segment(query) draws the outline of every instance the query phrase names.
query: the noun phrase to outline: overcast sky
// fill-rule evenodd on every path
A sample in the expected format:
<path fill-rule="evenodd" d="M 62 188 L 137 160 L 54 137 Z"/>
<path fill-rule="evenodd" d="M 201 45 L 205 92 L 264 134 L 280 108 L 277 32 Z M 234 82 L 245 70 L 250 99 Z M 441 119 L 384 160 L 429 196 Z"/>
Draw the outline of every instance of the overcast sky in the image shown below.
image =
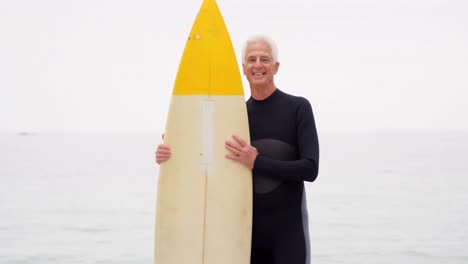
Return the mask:
<path fill-rule="evenodd" d="M 468 130 L 468 15 L 468 1 L 437 0 L 318 0 L 218 0 L 239 60 L 244 40 L 255 33 L 264 33 L 275 39 L 279 47 L 280 69 L 276 77 L 277 86 L 284 91 L 308 98 L 312 103 L 319 131 L 419 131 Z M 0 1 L 0 131 L 20 132 L 69 131 L 163 131 L 174 80 L 186 40 L 202 0 L 127 0 L 83 0 L 79 1 L 53 0 Z M 246 97 L 250 95 L 248 86 L 243 77 Z"/>

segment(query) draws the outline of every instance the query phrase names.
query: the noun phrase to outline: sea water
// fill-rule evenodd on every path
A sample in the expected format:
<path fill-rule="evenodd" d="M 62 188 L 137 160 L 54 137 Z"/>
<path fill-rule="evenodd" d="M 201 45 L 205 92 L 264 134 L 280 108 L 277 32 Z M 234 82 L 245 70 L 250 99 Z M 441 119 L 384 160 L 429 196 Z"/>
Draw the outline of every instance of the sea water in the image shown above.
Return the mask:
<path fill-rule="evenodd" d="M 154 226 L 158 168 L 154 161 L 154 151 L 160 140 L 160 133 L 136 133 L 132 134 L 106 133 L 87 134 L 83 133 L 31 133 L 9 134 L 0 134 L 0 263 L 25 264 L 56 263 L 151 264 L 153 260 Z M 468 133 L 320 133 L 321 160 L 319 177 L 315 182 L 306 184 L 309 213 L 312 263 L 324 264 L 341 263 L 416 263 L 435 264 L 443 263 L 468 264 Z"/>

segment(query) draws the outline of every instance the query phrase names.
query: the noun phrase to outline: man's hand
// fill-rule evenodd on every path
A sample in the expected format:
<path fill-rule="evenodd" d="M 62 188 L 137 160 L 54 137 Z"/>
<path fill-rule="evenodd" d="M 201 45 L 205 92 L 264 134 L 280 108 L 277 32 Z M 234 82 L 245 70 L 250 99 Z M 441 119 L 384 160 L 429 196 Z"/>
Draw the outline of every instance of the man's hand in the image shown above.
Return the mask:
<path fill-rule="evenodd" d="M 167 161 L 171 156 L 171 151 L 169 146 L 165 144 L 159 144 L 155 153 L 155 160 L 157 164 L 161 164 L 163 162 Z M 161 135 L 162 139 L 164 139 L 164 134 Z"/>
<path fill-rule="evenodd" d="M 255 160 L 258 154 L 257 149 L 247 144 L 245 140 L 240 137 L 236 135 L 232 135 L 234 141 L 226 141 L 225 146 L 231 153 L 226 155 L 226 158 L 239 162 L 252 171 L 254 164 Z"/>
<path fill-rule="evenodd" d="M 165 144 L 160 144 L 157 149 L 155 153 L 156 159 L 155 159 L 157 164 L 161 164 L 163 162 L 167 161 L 171 156 L 171 151 L 169 146 Z"/>

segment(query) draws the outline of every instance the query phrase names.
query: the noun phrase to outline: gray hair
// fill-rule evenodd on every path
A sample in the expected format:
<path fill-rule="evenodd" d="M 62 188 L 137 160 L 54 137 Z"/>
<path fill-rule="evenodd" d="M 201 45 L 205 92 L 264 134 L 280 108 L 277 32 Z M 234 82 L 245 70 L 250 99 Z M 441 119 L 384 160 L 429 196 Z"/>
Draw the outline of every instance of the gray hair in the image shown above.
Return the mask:
<path fill-rule="evenodd" d="M 246 57 L 246 51 L 248 47 L 249 46 L 256 43 L 263 43 L 267 45 L 271 50 L 271 53 L 272 59 L 274 63 L 278 62 L 278 49 L 275 42 L 271 39 L 268 37 L 264 35 L 255 35 L 251 37 L 245 42 L 242 52 L 242 62 L 245 63 Z"/>

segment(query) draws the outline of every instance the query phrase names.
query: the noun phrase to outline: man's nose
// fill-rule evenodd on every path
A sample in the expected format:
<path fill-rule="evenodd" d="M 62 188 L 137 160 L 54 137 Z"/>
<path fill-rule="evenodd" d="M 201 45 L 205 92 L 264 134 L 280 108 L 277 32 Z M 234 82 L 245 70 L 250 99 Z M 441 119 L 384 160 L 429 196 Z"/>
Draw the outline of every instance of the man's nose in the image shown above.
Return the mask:
<path fill-rule="evenodd" d="M 255 61 L 255 62 L 254 66 L 258 67 L 256 66 L 262 66 L 262 64 L 260 58 L 257 58 Z"/>

